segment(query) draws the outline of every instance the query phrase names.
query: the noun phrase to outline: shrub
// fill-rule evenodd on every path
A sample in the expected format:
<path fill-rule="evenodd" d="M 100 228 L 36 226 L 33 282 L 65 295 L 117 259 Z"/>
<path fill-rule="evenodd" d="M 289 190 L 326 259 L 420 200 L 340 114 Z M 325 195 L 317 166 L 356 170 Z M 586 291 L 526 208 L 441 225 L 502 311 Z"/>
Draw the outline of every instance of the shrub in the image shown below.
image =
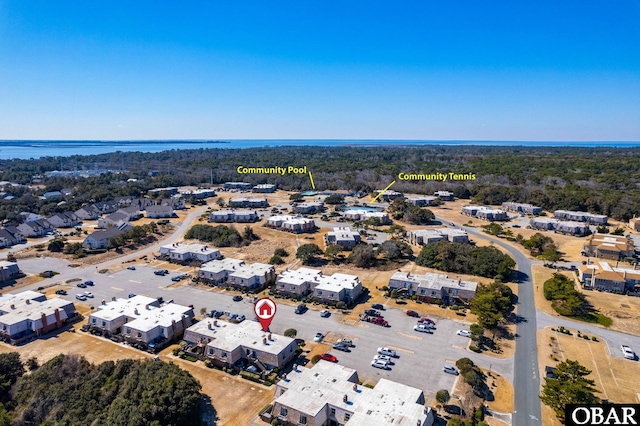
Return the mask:
<path fill-rule="evenodd" d="M 291 338 L 295 338 L 295 337 L 297 334 L 297 330 L 292 328 L 285 330 L 284 333 L 283 332 L 284 336 Z"/>
<path fill-rule="evenodd" d="M 273 255 L 269 260 L 268 263 L 272 265 L 281 265 L 285 263 L 281 256 L 277 255 Z"/>
<path fill-rule="evenodd" d="M 592 341 L 597 342 L 598 342 L 598 338 L 597 340 L 596 336 L 592 336 L 591 339 Z"/>
<path fill-rule="evenodd" d="M 248 380 L 259 383 L 261 380 L 260 381 L 260 376 L 257 374 L 252 373 L 245 371 L 241 371 L 240 374 L 241 377 Z"/>
<path fill-rule="evenodd" d="M 474 345 L 470 345 L 469 347 L 469 351 L 470 350 L 474 352 L 479 353 L 481 352 L 481 349 Z"/>
<path fill-rule="evenodd" d="M 274 251 L 274 255 L 276 255 L 282 257 L 286 257 L 290 254 L 283 248 L 278 248 Z"/>
<path fill-rule="evenodd" d="M 268 380 L 265 380 L 263 383 L 263 385 L 267 386 L 271 386 L 272 384 L 272 382 Z"/>

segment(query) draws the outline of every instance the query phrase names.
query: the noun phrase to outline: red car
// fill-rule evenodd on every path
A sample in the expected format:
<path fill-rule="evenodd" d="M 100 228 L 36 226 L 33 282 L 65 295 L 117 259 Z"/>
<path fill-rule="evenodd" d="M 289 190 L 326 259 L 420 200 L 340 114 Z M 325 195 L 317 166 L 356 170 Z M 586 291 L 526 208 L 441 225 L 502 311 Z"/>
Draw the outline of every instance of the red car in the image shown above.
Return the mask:
<path fill-rule="evenodd" d="M 407 310 L 406 313 L 407 316 L 415 317 L 419 317 L 420 315 L 415 311 L 411 310 Z"/>
<path fill-rule="evenodd" d="M 371 323 L 385 327 L 389 326 L 388 325 L 388 322 L 382 318 L 378 317 L 371 319 Z"/>
<path fill-rule="evenodd" d="M 434 324 L 436 323 L 432 320 L 426 317 L 422 317 L 418 322 L 421 323 L 425 323 Z"/>
<path fill-rule="evenodd" d="M 332 362 L 337 362 L 338 360 L 336 357 L 328 353 L 324 353 L 320 355 L 320 357 L 321 359 Z"/>

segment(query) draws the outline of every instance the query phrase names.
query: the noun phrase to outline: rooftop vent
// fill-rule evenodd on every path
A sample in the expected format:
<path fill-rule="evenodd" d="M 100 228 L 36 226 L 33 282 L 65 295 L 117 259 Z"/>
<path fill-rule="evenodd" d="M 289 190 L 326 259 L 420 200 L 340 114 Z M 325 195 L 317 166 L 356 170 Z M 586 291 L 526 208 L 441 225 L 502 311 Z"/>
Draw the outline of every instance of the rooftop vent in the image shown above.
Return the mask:
<path fill-rule="evenodd" d="M 345 394 L 343 397 L 343 402 L 346 403 L 348 402 L 348 396 Z"/>

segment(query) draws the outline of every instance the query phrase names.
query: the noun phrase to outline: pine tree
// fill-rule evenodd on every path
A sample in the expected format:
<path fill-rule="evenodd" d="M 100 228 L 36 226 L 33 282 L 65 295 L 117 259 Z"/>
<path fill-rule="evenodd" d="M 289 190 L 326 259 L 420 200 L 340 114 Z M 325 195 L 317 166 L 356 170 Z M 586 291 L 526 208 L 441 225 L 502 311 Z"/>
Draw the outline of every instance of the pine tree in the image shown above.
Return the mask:
<path fill-rule="evenodd" d="M 594 386 L 596 382 L 586 377 L 592 372 L 575 360 L 567 360 L 557 365 L 555 374 L 557 378 L 545 378 L 545 381 L 540 398 L 542 402 L 554 410 L 559 419 L 564 419 L 564 409 L 566 404 L 594 404 L 600 402 L 600 398 L 595 395 L 598 391 Z"/>

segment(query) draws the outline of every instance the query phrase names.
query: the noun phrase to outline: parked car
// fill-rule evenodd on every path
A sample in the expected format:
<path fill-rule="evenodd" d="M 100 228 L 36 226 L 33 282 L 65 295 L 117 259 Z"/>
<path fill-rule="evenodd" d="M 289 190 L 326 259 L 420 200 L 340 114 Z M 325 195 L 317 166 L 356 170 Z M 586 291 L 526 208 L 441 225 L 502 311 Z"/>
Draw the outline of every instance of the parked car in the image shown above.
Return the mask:
<path fill-rule="evenodd" d="M 388 364 L 392 364 L 392 358 L 386 355 L 376 355 L 374 358 L 374 360 L 381 360 L 387 363 Z"/>
<path fill-rule="evenodd" d="M 338 343 L 342 343 L 350 347 L 353 347 L 354 345 L 352 339 L 348 337 L 342 337 L 338 342 Z"/>
<path fill-rule="evenodd" d="M 130 270 L 136 270 L 136 267 L 134 266 L 128 266 L 127 269 Z"/>
<path fill-rule="evenodd" d="M 383 310 L 385 310 L 384 306 L 381 304 L 372 304 L 372 309 Z"/>
<path fill-rule="evenodd" d="M 86 301 L 87 299 L 87 297 L 83 294 L 78 294 L 74 297 L 77 299 L 82 301 Z"/>
<path fill-rule="evenodd" d="M 85 285 L 90 286 L 94 286 L 94 284 L 92 280 L 86 280 L 84 283 Z"/>
<path fill-rule="evenodd" d="M 246 316 L 242 314 L 241 314 L 235 319 L 239 322 L 241 322 L 245 320 L 246 318 Z"/>
<path fill-rule="evenodd" d="M 377 349 L 377 353 L 381 355 L 384 355 L 395 358 L 397 357 L 397 355 L 396 351 L 386 347 L 380 347 Z"/>
<path fill-rule="evenodd" d="M 307 309 L 306 305 L 304 304 L 300 304 L 296 307 L 295 312 L 297 314 L 303 314 Z"/>
<path fill-rule="evenodd" d="M 234 314 L 229 315 L 228 318 L 229 321 L 235 321 L 239 315 L 234 313 Z"/>
<path fill-rule="evenodd" d="M 445 364 L 443 368 L 443 372 L 456 375 L 460 374 L 459 373 L 456 367 L 453 366 L 448 364 Z"/>
<path fill-rule="evenodd" d="M 320 312 L 320 316 L 324 318 L 330 316 L 330 311 L 326 310 L 324 310 Z"/>
<path fill-rule="evenodd" d="M 420 317 L 420 315 L 415 311 L 411 310 L 407 310 L 406 313 L 407 316 L 416 317 Z"/>
<path fill-rule="evenodd" d="M 182 277 L 178 276 L 175 276 L 171 278 L 171 281 L 176 282 L 178 282 L 182 280 Z"/>
<path fill-rule="evenodd" d="M 629 346 L 625 345 L 621 345 L 621 349 L 623 353 L 624 358 L 632 360 L 634 360 L 636 359 L 636 355 L 635 353 Z"/>
<path fill-rule="evenodd" d="M 464 330 L 457 330 L 456 334 L 460 336 L 466 337 L 470 338 L 471 336 L 471 335 L 470 331 Z"/>
<path fill-rule="evenodd" d="M 85 290 L 84 295 L 88 298 L 94 298 L 94 296 L 92 292 L 86 291 Z"/>
<path fill-rule="evenodd" d="M 346 352 L 350 352 L 349 346 L 347 344 L 343 343 L 337 343 L 333 345 L 333 349 L 334 349 Z"/>
<path fill-rule="evenodd" d="M 236 296 L 233 296 L 232 300 L 235 302 L 239 302 L 243 300 L 243 297 L 239 295 L 234 295 Z"/>
<path fill-rule="evenodd" d="M 315 337 L 314 338 L 314 342 L 320 342 L 323 338 L 325 336 L 321 333 L 316 333 Z"/>
<path fill-rule="evenodd" d="M 328 353 L 324 353 L 320 355 L 320 357 L 321 359 L 332 362 L 338 362 L 338 358 L 333 355 Z"/>
<path fill-rule="evenodd" d="M 365 314 L 369 316 L 379 317 L 383 316 L 376 310 L 372 309 L 368 309 L 364 311 L 364 315 Z"/>
<path fill-rule="evenodd" d="M 384 327 L 388 327 L 388 322 L 381 317 L 373 317 L 368 321 L 376 325 L 379 325 Z"/>
<path fill-rule="evenodd" d="M 429 327 L 425 324 L 419 324 L 413 327 L 414 330 L 420 332 L 428 333 L 432 333 L 431 328 Z"/>
<path fill-rule="evenodd" d="M 85 288 L 87 287 L 86 284 L 85 284 L 81 282 L 77 284 L 77 287 L 81 288 Z"/>
<path fill-rule="evenodd" d="M 132 298 L 136 296 L 136 294 L 132 293 L 131 293 L 127 296 L 130 298 Z"/>
<path fill-rule="evenodd" d="M 423 317 L 418 320 L 419 323 L 426 323 L 435 324 L 435 322 L 427 317 Z"/>
<path fill-rule="evenodd" d="M 386 370 L 389 368 L 388 363 L 385 362 L 381 360 L 373 360 L 371 364 L 372 367 L 381 369 Z"/>
<path fill-rule="evenodd" d="M 153 271 L 155 275 L 163 276 L 167 274 L 168 274 L 168 270 L 164 269 L 160 270 Z"/>
<path fill-rule="evenodd" d="M 62 289 L 60 289 L 55 291 L 55 294 L 62 295 L 67 295 L 67 291 Z"/>
<path fill-rule="evenodd" d="M 258 368 L 253 365 L 251 365 L 247 367 L 246 370 L 247 371 L 251 373 L 258 373 Z"/>

